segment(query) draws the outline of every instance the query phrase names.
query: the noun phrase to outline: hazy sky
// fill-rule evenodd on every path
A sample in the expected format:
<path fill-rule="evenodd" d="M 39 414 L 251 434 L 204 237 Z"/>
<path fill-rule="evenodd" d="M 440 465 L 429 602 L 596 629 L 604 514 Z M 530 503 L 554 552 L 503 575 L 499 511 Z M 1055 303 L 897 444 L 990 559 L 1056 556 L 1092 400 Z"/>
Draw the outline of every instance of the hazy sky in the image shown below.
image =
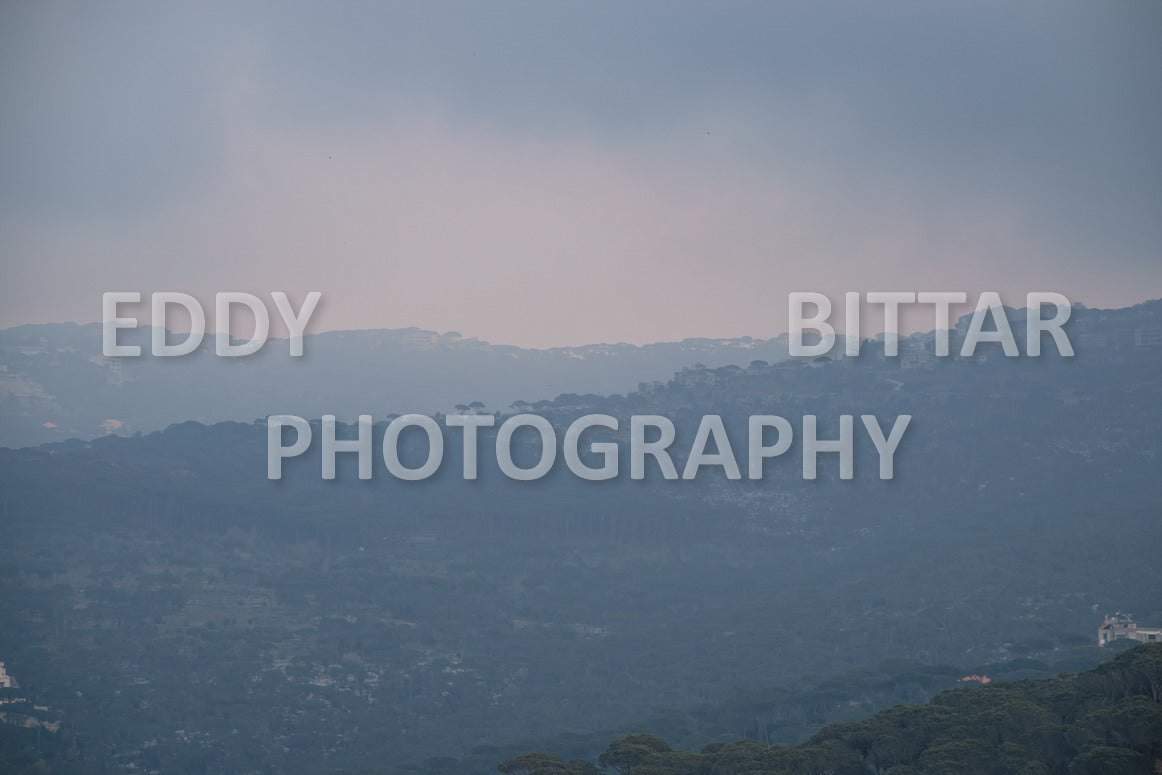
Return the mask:
<path fill-rule="evenodd" d="M 608 3 L 334 4 L 6 3 L 0 6 L 0 324 L 99 319 L 102 290 L 181 290 L 209 301 L 217 290 L 324 292 L 314 329 L 422 327 L 531 346 L 746 335 L 770 336 L 785 330 L 788 291 L 998 289 L 1019 306 L 1026 290 L 1059 290 L 1092 306 L 1122 306 L 1162 295 L 1162 3 L 1006 2 L 994 3 Z"/>

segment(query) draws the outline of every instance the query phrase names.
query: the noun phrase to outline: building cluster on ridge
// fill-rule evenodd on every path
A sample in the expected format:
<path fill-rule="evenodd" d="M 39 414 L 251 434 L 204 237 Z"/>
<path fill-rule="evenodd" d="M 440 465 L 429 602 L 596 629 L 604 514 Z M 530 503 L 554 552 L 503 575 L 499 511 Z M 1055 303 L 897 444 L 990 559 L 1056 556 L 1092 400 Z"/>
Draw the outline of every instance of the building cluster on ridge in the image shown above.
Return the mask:
<path fill-rule="evenodd" d="M 1147 628 L 1139 627 L 1130 614 L 1118 612 L 1111 615 L 1107 615 L 1098 629 L 1098 646 L 1105 646 L 1116 640 L 1133 640 L 1141 642 L 1157 642 L 1162 641 L 1162 628 Z"/>

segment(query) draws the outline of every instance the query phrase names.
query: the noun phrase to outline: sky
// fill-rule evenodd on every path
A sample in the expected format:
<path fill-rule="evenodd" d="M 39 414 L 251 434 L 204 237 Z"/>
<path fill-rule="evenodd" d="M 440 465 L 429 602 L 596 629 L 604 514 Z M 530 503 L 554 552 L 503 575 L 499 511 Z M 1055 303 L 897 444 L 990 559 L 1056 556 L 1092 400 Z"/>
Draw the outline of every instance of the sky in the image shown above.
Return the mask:
<path fill-rule="evenodd" d="M 103 291 L 183 291 L 210 305 L 216 291 L 324 293 L 310 330 L 418 327 L 535 347 L 779 334 L 787 328 L 787 293 L 887 290 L 996 291 L 1017 307 L 1027 291 L 1057 291 L 1091 306 L 1120 307 L 1162 296 L 1162 45 L 1162 3 L 1038 1 L 1015 3 L 845 2 L 326 3 L 4 3 L 0 13 L 0 328 L 29 322 L 98 321 Z"/>

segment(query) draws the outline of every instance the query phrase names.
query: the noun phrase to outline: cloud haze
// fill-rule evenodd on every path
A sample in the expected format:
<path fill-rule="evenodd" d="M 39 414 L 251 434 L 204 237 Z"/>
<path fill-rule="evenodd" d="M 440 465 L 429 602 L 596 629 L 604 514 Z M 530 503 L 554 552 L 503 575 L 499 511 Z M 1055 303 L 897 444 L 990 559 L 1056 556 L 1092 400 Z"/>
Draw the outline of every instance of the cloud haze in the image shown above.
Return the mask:
<path fill-rule="evenodd" d="M 9 5 L 1 12 L 4 116 L 0 129 L 0 249 L 4 270 L 0 324 L 97 319 L 102 290 L 184 290 L 208 301 L 217 290 L 323 290 L 319 329 L 419 326 L 531 346 L 778 333 L 786 328 L 785 295 L 792 290 L 1003 290 L 1018 303 L 1026 290 L 1059 290 L 1093 305 L 1120 306 L 1161 294 L 1162 99 L 1156 87 L 1162 14 L 1155 3 L 978 5 L 938 12 L 927 4 L 862 5 L 441 5 L 173 7 L 126 3 L 113 6 Z"/>

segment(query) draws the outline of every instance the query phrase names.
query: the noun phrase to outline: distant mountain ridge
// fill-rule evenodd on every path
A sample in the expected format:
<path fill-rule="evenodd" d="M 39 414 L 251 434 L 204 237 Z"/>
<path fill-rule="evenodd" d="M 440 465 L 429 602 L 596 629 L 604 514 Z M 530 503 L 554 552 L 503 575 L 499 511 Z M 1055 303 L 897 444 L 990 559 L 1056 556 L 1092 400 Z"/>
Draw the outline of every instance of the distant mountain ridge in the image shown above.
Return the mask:
<path fill-rule="evenodd" d="M 624 343 L 538 349 L 493 344 L 453 332 L 441 333 L 415 328 L 325 332 L 307 336 L 302 359 L 289 357 L 285 340 L 271 339 L 257 355 L 241 358 L 217 358 L 208 343 L 188 357 L 105 359 L 100 353 L 100 324 L 35 324 L 0 330 L 0 446 L 21 447 L 73 438 L 89 439 L 109 433 L 121 435 L 159 430 L 178 422 L 250 421 L 277 412 L 313 417 L 331 413 L 345 421 L 365 412 L 381 419 L 390 413 L 450 411 L 476 401 L 491 409 L 504 409 L 516 402 L 542 402 L 564 394 L 612 396 L 665 380 L 690 367 L 722 368 L 762 361 L 774 364 L 789 358 L 787 334 L 771 338 L 696 338 L 638 346 Z M 1108 356 L 1162 346 L 1162 301 L 1155 300 L 1115 311 L 1076 306 L 1067 326 L 1075 351 Z M 898 363 L 906 367 L 932 363 L 932 331 L 901 337 Z M 151 327 L 122 331 L 121 343 L 142 345 L 147 353 Z M 1022 348 L 1025 310 L 1005 309 Z M 955 323 L 954 343 L 967 327 L 967 315 Z M 860 358 L 877 358 L 877 342 L 873 339 Z M 831 356 L 842 357 L 842 337 Z"/>
<path fill-rule="evenodd" d="M 697 362 L 712 366 L 755 360 L 779 361 L 787 357 L 786 336 L 772 338 L 694 339 L 637 346 L 624 343 L 538 349 L 492 344 L 453 332 L 441 333 L 414 328 L 324 332 L 307 336 L 302 359 L 289 357 L 285 340 L 273 339 L 254 357 L 216 358 L 207 342 L 194 355 L 177 358 L 149 357 L 150 326 L 121 332 L 120 343 L 143 345 L 142 358 L 105 359 L 101 354 L 100 324 L 35 324 L 0 330 L 0 446 L 19 447 L 72 438 L 90 439 L 111 432 L 123 435 L 162 429 L 178 421 L 249 421 L 275 412 L 317 417 L 328 412 L 347 419 L 362 413 L 436 412 L 477 401 L 489 407 L 506 407 L 516 400 L 550 397 L 566 392 L 611 394 L 630 392 L 639 381 L 668 378 L 674 371 Z"/>

